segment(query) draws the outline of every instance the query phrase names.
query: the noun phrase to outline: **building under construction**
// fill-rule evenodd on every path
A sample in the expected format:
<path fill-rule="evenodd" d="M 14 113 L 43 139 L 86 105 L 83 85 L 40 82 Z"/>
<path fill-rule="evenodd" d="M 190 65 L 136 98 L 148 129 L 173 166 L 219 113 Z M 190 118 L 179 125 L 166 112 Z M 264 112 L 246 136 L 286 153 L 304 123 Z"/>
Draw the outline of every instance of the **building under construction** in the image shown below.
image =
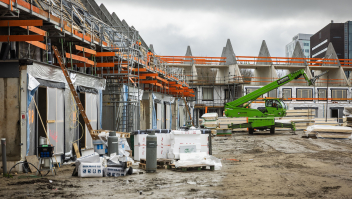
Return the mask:
<path fill-rule="evenodd" d="M 338 60 L 332 44 L 328 47 L 325 57 L 312 59 L 305 58 L 298 44 L 291 58 L 271 56 L 264 40 L 259 51 L 258 57 L 236 56 L 228 39 L 220 57 L 205 57 L 193 56 L 189 46 L 184 56 L 168 56 L 156 55 L 152 45 L 148 45 L 133 26 L 129 26 L 125 20 L 121 21 L 115 13 L 109 13 L 103 4 L 99 6 L 94 0 L 0 0 L 0 39 L 1 45 L 0 60 L 2 68 L 0 76 L 0 100 L 3 105 L 0 109 L 0 136 L 8 140 L 8 158 L 10 166 L 30 155 L 36 155 L 40 137 L 48 137 L 51 144 L 55 145 L 55 154 L 59 162 L 71 156 L 73 149 L 72 144 L 77 143 L 81 153 L 93 147 L 92 140 L 83 118 L 79 112 L 73 96 L 58 63 L 58 58 L 53 51 L 53 46 L 58 49 L 74 86 L 83 105 L 93 129 L 107 129 L 125 132 L 143 129 L 176 129 L 184 125 L 191 116 L 196 126 L 202 114 L 208 112 L 216 112 L 222 116 L 224 103 L 231 101 L 279 78 L 281 73 L 303 69 L 311 77 L 329 69 L 329 73 L 319 80 L 314 88 L 308 87 L 306 83 L 299 79 L 281 88 L 269 93 L 265 97 L 284 98 L 291 109 L 316 109 L 316 117 L 322 117 L 328 109 L 328 117 L 342 118 L 343 107 L 351 102 L 351 79 L 346 78 L 344 71 L 350 69 L 349 60 Z M 244 69 L 252 71 L 252 75 L 241 75 Z M 255 108 L 262 105 L 259 100 L 251 105 Z"/>

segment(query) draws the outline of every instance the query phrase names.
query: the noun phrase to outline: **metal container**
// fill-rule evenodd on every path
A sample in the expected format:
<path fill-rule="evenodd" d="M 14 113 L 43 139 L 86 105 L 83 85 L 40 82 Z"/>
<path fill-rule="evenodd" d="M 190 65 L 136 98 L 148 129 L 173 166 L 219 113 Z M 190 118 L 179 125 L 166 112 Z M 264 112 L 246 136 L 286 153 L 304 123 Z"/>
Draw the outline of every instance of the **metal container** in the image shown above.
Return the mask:
<path fill-rule="evenodd" d="M 109 131 L 108 144 L 108 155 L 109 157 L 112 153 L 116 153 L 117 156 L 118 154 L 118 137 L 116 136 L 116 132 L 111 131 L 110 133 Z"/>
<path fill-rule="evenodd" d="M 146 171 L 147 173 L 151 173 L 156 172 L 157 168 L 157 136 L 155 135 L 155 131 L 153 131 L 148 134 L 146 141 Z"/>
<path fill-rule="evenodd" d="M 2 152 L 2 159 L 3 169 L 3 173 L 4 175 L 7 174 L 7 167 L 6 152 L 6 138 L 2 138 L 1 140 Z"/>
<path fill-rule="evenodd" d="M 39 145 L 46 145 L 46 137 L 40 137 L 39 140 Z"/>

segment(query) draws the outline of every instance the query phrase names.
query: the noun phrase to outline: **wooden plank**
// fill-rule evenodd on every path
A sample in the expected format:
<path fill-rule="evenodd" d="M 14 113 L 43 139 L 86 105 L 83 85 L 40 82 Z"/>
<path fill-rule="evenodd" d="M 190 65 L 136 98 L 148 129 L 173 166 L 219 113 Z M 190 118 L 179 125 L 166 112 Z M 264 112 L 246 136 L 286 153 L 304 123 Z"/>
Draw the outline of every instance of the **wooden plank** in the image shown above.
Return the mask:
<path fill-rule="evenodd" d="M 83 52 L 88 53 L 92 55 L 96 55 L 96 51 L 95 51 L 91 49 L 76 45 L 75 44 L 75 48 L 80 51 L 85 51 Z"/>
<path fill-rule="evenodd" d="M 79 150 L 76 142 L 74 142 L 73 145 L 77 159 L 78 158 L 82 157 L 81 156 L 79 152 Z"/>
<path fill-rule="evenodd" d="M 46 31 L 43 30 L 39 28 L 32 26 L 19 26 L 22 28 L 27 30 L 27 29 L 32 32 L 36 33 L 43 36 L 46 36 Z"/>
<path fill-rule="evenodd" d="M 25 41 L 25 42 L 40 48 L 44 50 L 46 50 L 46 45 L 45 44 L 38 41 Z"/>
<path fill-rule="evenodd" d="M 97 63 L 97 67 L 114 67 L 115 65 L 116 64 L 112 62 L 110 63 Z"/>
<path fill-rule="evenodd" d="M 44 36 L 40 35 L 9 35 L 11 36 L 7 35 L 0 35 L 0 42 L 15 41 L 44 41 Z"/>
<path fill-rule="evenodd" d="M 47 120 L 47 123 L 55 123 L 55 120 Z"/>
<path fill-rule="evenodd" d="M 94 56 L 99 57 L 104 57 L 111 56 L 115 56 L 115 52 L 96 52 L 96 55 Z"/>
<path fill-rule="evenodd" d="M 43 26 L 43 20 L 0 20 L 0 27 L 6 27 L 10 26 L 8 27 L 21 26 Z"/>
<path fill-rule="evenodd" d="M 38 169 L 34 168 L 38 166 L 39 162 L 38 157 L 35 155 L 31 155 L 33 156 L 26 156 L 26 161 L 30 163 L 32 163 L 30 164 L 28 164 L 31 171 L 32 172 L 36 172 L 37 170 Z M 32 166 L 31 164 L 33 164 L 35 167 Z"/>
<path fill-rule="evenodd" d="M 140 74 L 140 76 L 144 76 L 155 77 L 159 75 L 156 73 L 144 73 Z"/>
<path fill-rule="evenodd" d="M 285 115 L 289 117 L 290 116 L 303 116 L 301 117 L 308 116 L 315 116 L 315 114 L 309 113 L 304 113 L 306 114 L 302 113 L 288 113 Z"/>
<path fill-rule="evenodd" d="M 153 83 L 157 83 L 157 80 L 142 80 L 144 81 L 140 81 L 140 83 L 149 84 Z"/>

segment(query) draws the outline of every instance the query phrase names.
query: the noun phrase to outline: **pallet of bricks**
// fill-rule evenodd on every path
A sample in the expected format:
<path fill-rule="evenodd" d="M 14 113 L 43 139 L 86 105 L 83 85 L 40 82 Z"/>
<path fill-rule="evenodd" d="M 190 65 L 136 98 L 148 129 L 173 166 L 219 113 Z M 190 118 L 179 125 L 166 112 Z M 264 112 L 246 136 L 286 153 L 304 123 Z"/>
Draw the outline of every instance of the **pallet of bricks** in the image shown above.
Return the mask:
<path fill-rule="evenodd" d="M 290 121 L 295 123 L 296 129 L 297 130 L 303 130 L 307 129 L 308 126 L 314 125 L 315 121 L 315 110 L 313 109 L 303 109 L 301 110 L 288 110 L 286 111 L 286 115 L 285 117 L 281 117 L 275 118 L 275 121 L 281 122 L 279 121 Z M 276 127 L 276 130 L 283 130 L 287 131 L 292 129 L 289 128 L 282 128 Z"/>
<path fill-rule="evenodd" d="M 167 169 L 168 165 L 172 165 L 171 164 L 173 160 L 171 159 L 157 159 L 157 169 Z M 146 170 L 146 159 L 140 159 L 139 168 L 145 170 Z"/>

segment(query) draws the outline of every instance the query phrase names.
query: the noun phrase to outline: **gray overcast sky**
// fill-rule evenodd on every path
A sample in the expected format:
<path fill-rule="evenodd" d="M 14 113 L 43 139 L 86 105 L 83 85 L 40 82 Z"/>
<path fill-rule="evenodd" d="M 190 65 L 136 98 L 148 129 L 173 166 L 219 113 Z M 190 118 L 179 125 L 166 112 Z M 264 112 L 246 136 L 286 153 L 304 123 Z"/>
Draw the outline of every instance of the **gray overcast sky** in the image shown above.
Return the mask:
<path fill-rule="evenodd" d="M 245 1 L 223 0 L 175 0 L 171 1 L 165 0 L 95 0 L 99 6 L 102 3 L 106 6 L 110 13 L 115 12 L 121 20 L 125 19 L 128 24 L 134 26 L 148 45 L 153 44 L 156 53 L 160 55 L 175 55 L 179 56 L 185 54 L 187 46 L 190 45 L 194 56 L 221 56 L 222 49 L 226 44 L 226 39 L 230 39 L 236 55 L 245 56 L 257 56 L 259 51 L 262 40 L 266 40 L 271 56 L 285 56 L 285 45 L 291 41 L 293 36 L 300 33 L 314 34 L 333 20 L 337 23 L 343 23 L 351 19 L 351 14 L 352 0 L 338 0 L 334 1 L 322 0 L 296 0 L 292 1 L 280 0 L 249 0 Z"/>

